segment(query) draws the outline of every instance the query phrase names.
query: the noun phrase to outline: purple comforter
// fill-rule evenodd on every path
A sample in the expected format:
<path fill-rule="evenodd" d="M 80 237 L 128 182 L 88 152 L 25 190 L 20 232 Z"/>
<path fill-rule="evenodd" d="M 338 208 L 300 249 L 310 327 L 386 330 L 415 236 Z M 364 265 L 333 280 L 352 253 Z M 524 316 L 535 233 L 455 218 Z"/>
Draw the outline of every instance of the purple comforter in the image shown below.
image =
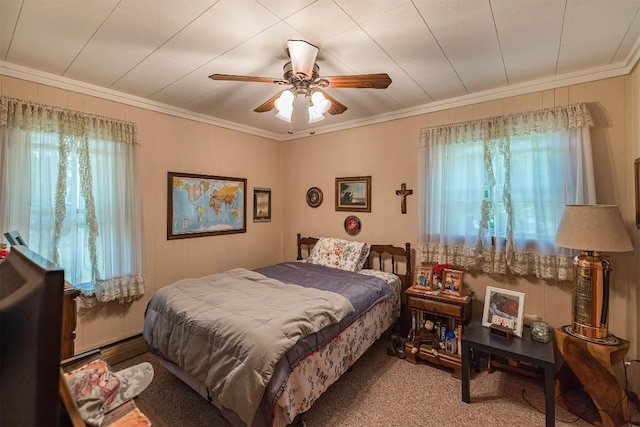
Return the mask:
<path fill-rule="evenodd" d="M 291 372 L 303 357 L 319 348 L 329 341 L 376 304 L 390 296 L 389 286 L 380 278 L 318 265 L 298 262 L 287 262 L 253 270 L 260 273 L 283 282 L 335 292 L 347 298 L 354 307 L 354 312 L 339 323 L 326 327 L 319 332 L 308 336 L 298 341 L 296 345 L 289 350 L 276 366 L 255 419 L 253 425 L 270 425 L 272 420 L 274 406 Z"/>

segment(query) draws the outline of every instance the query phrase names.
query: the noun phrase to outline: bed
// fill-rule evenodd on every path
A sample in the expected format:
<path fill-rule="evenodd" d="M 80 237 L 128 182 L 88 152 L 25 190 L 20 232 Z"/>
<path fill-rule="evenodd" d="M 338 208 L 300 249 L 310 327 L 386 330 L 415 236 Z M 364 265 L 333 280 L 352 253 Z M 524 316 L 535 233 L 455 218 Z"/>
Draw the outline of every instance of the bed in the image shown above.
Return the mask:
<path fill-rule="evenodd" d="M 237 269 L 198 278 L 184 279 L 158 290 L 149 302 L 145 315 L 143 335 L 149 349 L 167 369 L 221 410 L 222 415 L 235 425 L 289 425 L 310 408 L 319 396 L 345 372 L 384 332 L 397 325 L 403 312 L 401 301 L 403 292 L 411 283 L 411 246 L 377 245 L 332 238 L 303 237 L 297 234 L 297 261 L 280 263 L 255 270 Z"/>

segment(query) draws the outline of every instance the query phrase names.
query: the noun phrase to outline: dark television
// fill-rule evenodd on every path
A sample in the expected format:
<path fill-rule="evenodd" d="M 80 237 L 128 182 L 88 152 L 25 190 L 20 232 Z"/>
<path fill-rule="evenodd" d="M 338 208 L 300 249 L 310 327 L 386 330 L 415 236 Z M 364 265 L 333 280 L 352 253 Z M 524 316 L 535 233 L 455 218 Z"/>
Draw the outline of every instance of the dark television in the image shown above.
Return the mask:
<path fill-rule="evenodd" d="M 59 386 L 62 312 L 64 285 L 64 271 L 58 266 L 23 246 L 12 246 L 10 254 L 0 262 L 0 426 L 51 426 L 60 424 L 60 407 Z"/>

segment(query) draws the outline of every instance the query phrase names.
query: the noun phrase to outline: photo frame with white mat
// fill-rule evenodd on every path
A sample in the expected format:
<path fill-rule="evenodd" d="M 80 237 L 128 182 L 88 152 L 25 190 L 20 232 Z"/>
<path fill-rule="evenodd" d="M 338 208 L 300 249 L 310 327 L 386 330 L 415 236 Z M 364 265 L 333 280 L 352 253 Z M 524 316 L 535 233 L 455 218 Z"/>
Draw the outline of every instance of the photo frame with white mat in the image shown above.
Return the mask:
<path fill-rule="evenodd" d="M 497 325 L 511 329 L 516 336 L 522 337 L 523 328 L 524 306 L 525 293 L 495 287 L 488 286 L 486 290 L 482 321 L 482 325 L 486 327 L 493 325 Z"/>

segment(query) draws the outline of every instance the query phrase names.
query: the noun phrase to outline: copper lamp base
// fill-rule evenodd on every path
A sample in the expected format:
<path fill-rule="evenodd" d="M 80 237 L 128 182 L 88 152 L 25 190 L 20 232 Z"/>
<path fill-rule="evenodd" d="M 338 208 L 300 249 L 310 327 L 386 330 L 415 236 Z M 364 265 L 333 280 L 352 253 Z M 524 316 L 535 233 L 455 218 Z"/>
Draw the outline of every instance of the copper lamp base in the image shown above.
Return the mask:
<path fill-rule="evenodd" d="M 578 333 L 573 329 L 572 325 L 565 325 L 561 329 L 566 333 L 572 336 L 580 339 L 598 344 L 607 345 L 617 345 L 621 342 L 616 336 L 609 332 L 606 337 L 602 339 L 598 339 L 583 335 Z"/>

